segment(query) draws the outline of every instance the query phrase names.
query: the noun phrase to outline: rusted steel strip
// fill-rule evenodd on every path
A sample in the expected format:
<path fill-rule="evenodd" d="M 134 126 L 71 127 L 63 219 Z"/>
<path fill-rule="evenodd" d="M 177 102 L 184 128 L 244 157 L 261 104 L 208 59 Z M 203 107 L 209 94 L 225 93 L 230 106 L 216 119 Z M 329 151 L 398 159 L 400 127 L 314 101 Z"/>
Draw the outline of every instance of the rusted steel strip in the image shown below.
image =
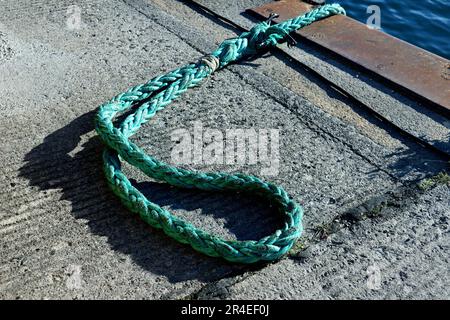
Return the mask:
<path fill-rule="evenodd" d="M 344 16 L 333 16 L 301 29 L 296 33 L 301 37 L 305 38 L 333 52 L 415 94 L 432 103 L 447 114 L 450 110 L 450 61 L 382 32 L 368 28 L 367 26 L 351 18 Z M 276 13 L 280 16 L 273 22 L 281 21 L 292 18 L 310 10 L 313 6 L 299 0 L 280 0 L 247 10 L 265 19 L 269 17 L 270 13 Z"/>

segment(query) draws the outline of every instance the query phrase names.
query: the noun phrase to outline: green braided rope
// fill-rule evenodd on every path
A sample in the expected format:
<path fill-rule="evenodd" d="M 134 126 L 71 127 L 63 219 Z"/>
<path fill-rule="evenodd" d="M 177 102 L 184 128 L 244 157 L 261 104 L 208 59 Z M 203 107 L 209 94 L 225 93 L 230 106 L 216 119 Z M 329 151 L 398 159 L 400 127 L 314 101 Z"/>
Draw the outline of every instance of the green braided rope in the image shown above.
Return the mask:
<path fill-rule="evenodd" d="M 208 173 L 196 172 L 171 166 L 148 155 L 129 139 L 141 126 L 152 118 L 157 111 L 161 110 L 188 89 L 197 85 L 216 70 L 229 64 L 256 54 L 262 50 L 270 48 L 285 40 L 291 32 L 328 16 L 345 13 L 344 9 L 336 4 L 320 6 L 302 16 L 273 25 L 266 21 L 256 25 L 248 32 L 242 33 L 239 37 L 226 40 L 211 54 L 198 61 L 152 79 L 146 83 L 133 87 L 100 106 L 95 118 L 96 131 L 107 146 L 103 154 L 104 170 L 108 183 L 112 190 L 130 210 L 140 215 L 143 220 L 154 227 L 163 229 L 166 234 L 182 243 L 189 244 L 196 250 L 210 256 L 221 257 L 233 262 L 252 263 L 262 260 L 271 261 L 279 258 L 287 252 L 302 232 L 302 209 L 282 188 L 253 176 L 215 172 Z M 130 182 L 121 170 L 120 158 L 138 168 L 151 178 L 179 187 L 207 190 L 230 190 L 252 192 L 267 198 L 274 203 L 284 218 L 284 226 L 272 234 L 257 241 L 231 241 L 222 239 L 197 228 L 150 201 L 138 190 Z M 119 128 L 113 126 L 113 120 L 117 115 L 133 108 L 137 109 L 122 121 Z"/>

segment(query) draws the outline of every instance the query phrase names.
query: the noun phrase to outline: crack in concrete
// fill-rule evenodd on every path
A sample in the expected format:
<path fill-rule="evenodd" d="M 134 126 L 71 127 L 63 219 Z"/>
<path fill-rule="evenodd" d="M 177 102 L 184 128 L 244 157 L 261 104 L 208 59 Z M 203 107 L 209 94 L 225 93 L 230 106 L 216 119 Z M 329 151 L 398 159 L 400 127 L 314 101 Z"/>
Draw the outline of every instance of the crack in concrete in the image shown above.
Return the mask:
<path fill-rule="evenodd" d="M 275 101 L 284 107 L 296 114 L 298 120 L 308 128 L 315 133 L 323 137 L 329 137 L 345 146 L 355 154 L 365 161 L 390 177 L 394 182 L 398 182 L 404 184 L 404 182 L 376 163 L 356 149 L 353 145 L 347 142 L 343 139 L 339 138 L 316 123 L 315 122 L 313 127 L 312 122 L 305 119 L 298 113 L 298 110 L 287 104 L 281 101 L 280 98 L 268 93 L 269 92 L 263 90 L 259 87 L 247 81 L 242 77 L 241 73 L 232 70 L 232 72 L 240 76 L 241 79 L 247 84 L 253 87 L 257 91 Z M 282 86 L 276 79 L 271 78 L 269 79 L 277 84 L 277 85 Z M 295 93 L 286 88 L 283 89 L 290 91 L 294 97 L 299 96 Z M 260 76 L 267 77 L 267 76 L 260 74 Z"/>
<path fill-rule="evenodd" d="M 315 127 L 311 126 L 310 122 L 305 120 L 301 117 L 297 117 L 297 119 L 314 132 L 322 136 L 326 135 L 337 141 L 338 141 L 348 148 L 355 154 L 360 157 L 365 161 L 389 176 L 393 181 L 403 183 L 402 181 L 364 155 L 344 140 L 337 137 L 323 128 L 315 124 Z M 233 65 L 228 70 L 234 74 L 238 75 L 243 81 L 254 89 L 278 103 L 289 110 L 293 111 L 293 108 L 286 104 L 281 102 L 279 97 L 269 94 L 254 83 L 247 81 L 242 75 L 238 69 L 237 71 Z M 154 22 L 171 33 L 201 54 L 205 54 L 207 52 L 194 45 L 188 38 L 184 37 L 170 29 L 167 25 L 163 24 L 157 19 L 153 19 Z M 156 18 L 149 15 L 149 14 L 141 10 L 126 0 L 121 0 L 127 5 L 131 7 L 141 14 L 149 18 Z M 258 73 L 252 70 L 246 70 L 246 72 L 251 72 L 253 76 L 263 77 L 267 78 L 267 76 Z M 282 86 L 279 82 L 272 78 L 269 80 L 280 86 Z M 297 94 L 289 90 L 292 95 L 300 98 Z M 298 116 L 297 112 L 294 113 Z M 344 97 L 346 96 L 341 93 Z"/>

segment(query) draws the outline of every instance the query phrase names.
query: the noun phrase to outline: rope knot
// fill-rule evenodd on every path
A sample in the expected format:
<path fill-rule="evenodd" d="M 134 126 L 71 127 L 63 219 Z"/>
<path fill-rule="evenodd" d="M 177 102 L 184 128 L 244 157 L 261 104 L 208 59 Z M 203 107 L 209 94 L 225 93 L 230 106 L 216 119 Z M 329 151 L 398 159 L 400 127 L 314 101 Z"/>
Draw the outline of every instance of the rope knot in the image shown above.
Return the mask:
<path fill-rule="evenodd" d="M 252 54 L 254 54 L 261 50 L 263 46 L 261 45 L 266 41 L 267 37 L 267 32 L 270 28 L 270 23 L 264 22 L 257 24 L 253 27 L 250 30 L 246 36 L 246 37 L 248 41 L 248 46 L 247 50 Z"/>
<path fill-rule="evenodd" d="M 346 15 L 345 10 L 338 4 L 333 4 L 329 5 L 324 5 L 304 14 L 304 15 L 284 21 L 276 25 L 272 25 L 272 20 L 278 16 L 272 13 L 266 21 L 255 25 L 250 31 L 242 33 L 240 37 L 225 40 L 212 55 L 218 58 L 220 62 L 220 67 L 223 67 L 231 62 L 238 60 L 247 56 L 251 56 L 256 54 L 260 51 L 277 45 L 287 39 L 289 45 L 294 45 L 295 41 L 290 34 L 294 31 L 306 26 L 314 22 L 330 16 L 339 14 Z"/>
<path fill-rule="evenodd" d="M 250 31 L 242 33 L 239 37 L 235 38 L 228 39 L 222 42 L 216 51 L 210 55 L 216 58 L 220 61 L 219 67 L 223 67 L 228 64 L 232 62 L 236 61 L 247 56 L 256 55 L 261 49 L 261 43 L 265 42 L 266 36 L 266 31 L 270 28 L 270 24 L 266 22 L 261 22 L 263 23 L 256 24 Z"/>
<path fill-rule="evenodd" d="M 293 39 L 290 35 L 290 30 L 286 30 L 283 26 L 275 25 L 271 25 L 271 21 L 275 16 L 271 16 L 267 21 L 257 24 L 244 36 L 248 39 L 248 44 L 246 49 L 246 53 L 250 55 L 256 53 L 261 50 L 274 46 L 288 38 Z"/>

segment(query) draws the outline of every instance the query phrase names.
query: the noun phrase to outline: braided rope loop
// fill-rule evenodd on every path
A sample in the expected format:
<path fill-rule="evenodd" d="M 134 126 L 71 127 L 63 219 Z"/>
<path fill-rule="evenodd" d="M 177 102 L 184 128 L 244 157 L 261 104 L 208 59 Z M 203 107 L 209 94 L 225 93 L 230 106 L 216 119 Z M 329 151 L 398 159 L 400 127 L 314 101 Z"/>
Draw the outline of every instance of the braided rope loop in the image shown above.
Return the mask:
<path fill-rule="evenodd" d="M 209 256 L 222 257 L 231 262 L 252 263 L 263 260 L 270 261 L 278 259 L 286 253 L 301 234 L 303 229 L 301 221 L 303 214 L 302 208 L 280 187 L 250 175 L 215 172 L 208 173 L 192 171 L 171 166 L 148 155 L 138 146 L 129 140 L 143 124 L 147 122 L 159 111 L 176 99 L 188 89 L 193 87 L 217 70 L 229 64 L 256 54 L 263 49 L 270 48 L 285 40 L 290 33 L 315 21 L 337 14 L 346 14 L 343 8 L 336 4 L 319 7 L 301 16 L 283 22 L 277 25 L 271 26 L 270 22 L 263 22 L 256 25 L 248 32 L 242 33 L 239 37 L 226 40 L 219 46 L 217 50 L 193 63 L 156 77 L 143 84 L 137 85 L 116 96 L 106 103 L 100 106 L 95 117 L 95 129 L 106 146 L 103 156 L 104 170 L 108 184 L 112 190 L 131 211 L 139 215 L 145 222 L 154 227 L 162 229 L 166 234 L 184 244 L 189 244 L 196 250 Z M 126 161 L 154 179 L 182 188 L 197 188 L 203 190 L 229 190 L 251 192 L 268 199 L 276 205 L 284 220 L 284 225 L 272 234 L 257 241 L 232 241 L 223 239 L 197 228 L 150 201 L 137 189 L 132 185 L 121 169 L 120 159 Z M 112 121 L 116 116 L 130 110 L 134 110 L 116 128 Z"/>

